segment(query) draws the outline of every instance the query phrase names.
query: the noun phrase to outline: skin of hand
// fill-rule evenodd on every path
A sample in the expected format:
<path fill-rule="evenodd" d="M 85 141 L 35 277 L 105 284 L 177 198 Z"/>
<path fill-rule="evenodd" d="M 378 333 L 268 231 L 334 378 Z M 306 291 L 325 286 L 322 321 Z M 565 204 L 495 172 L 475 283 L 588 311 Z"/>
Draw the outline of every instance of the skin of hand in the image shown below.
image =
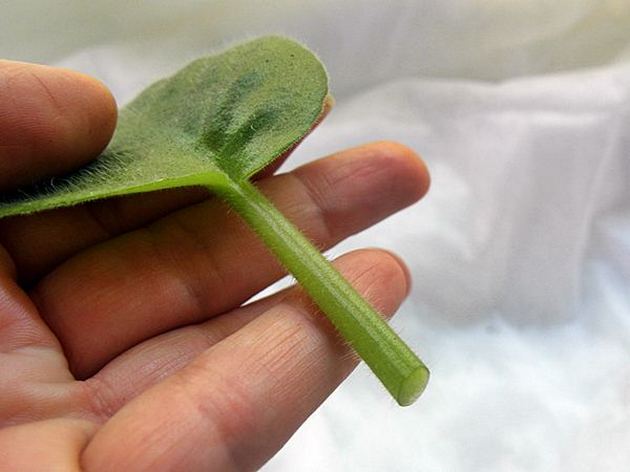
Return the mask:
<path fill-rule="evenodd" d="M 232 211 L 200 189 L 179 189 L 110 200 L 0 221 L 0 469 L 5 470 L 121 471 L 126 470 L 254 470 L 264 464 L 353 369 L 358 360 L 297 286 L 249 304 L 243 302 L 284 275 L 283 269 Z M 69 70 L 0 60 L 0 190 L 7 191 L 24 184 L 70 171 L 95 158 L 109 141 L 116 123 L 116 105 L 109 91 L 97 80 Z M 426 167 L 410 149 L 392 142 L 377 142 L 333 154 L 286 174 L 259 176 L 256 184 L 318 247 L 325 249 L 420 199 L 430 186 Z M 334 261 L 336 266 L 379 311 L 390 317 L 409 291 L 409 275 L 403 263 L 389 252 L 372 249 L 351 252 Z"/>

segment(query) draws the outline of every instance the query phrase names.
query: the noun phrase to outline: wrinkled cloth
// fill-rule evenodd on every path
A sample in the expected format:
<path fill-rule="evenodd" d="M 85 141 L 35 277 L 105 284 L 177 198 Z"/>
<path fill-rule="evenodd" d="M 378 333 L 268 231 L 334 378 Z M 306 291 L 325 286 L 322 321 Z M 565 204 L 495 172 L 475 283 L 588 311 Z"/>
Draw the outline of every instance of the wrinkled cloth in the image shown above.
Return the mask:
<path fill-rule="evenodd" d="M 412 407 L 399 409 L 364 366 L 360 366 L 265 467 L 266 471 L 624 471 L 630 463 L 630 120 L 630 1 L 621 0 L 525 0 L 506 2 L 488 0 L 362 1 L 284 2 L 179 2 L 176 8 L 166 2 L 134 3 L 115 1 L 86 5 L 74 1 L 36 15 L 48 2 L 19 2 L 5 7 L 0 23 L 0 54 L 8 58 L 53 63 L 88 72 L 106 81 L 122 104 L 149 83 L 196 57 L 237 40 L 272 32 L 294 36 L 313 48 L 328 66 L 337 103 L 333 112 L 293 155 L 284 170 L 348 146 L 385 138 L 400 141 L 421 153 L 432 172 L 432 189 L 423 201 L 333 249 L 331 256 L 360 246 L 381 246 L 395 251 L 408 262 L 415 284 L 393 325 L 430 366 L 433 375 L 425 395 Z"/>

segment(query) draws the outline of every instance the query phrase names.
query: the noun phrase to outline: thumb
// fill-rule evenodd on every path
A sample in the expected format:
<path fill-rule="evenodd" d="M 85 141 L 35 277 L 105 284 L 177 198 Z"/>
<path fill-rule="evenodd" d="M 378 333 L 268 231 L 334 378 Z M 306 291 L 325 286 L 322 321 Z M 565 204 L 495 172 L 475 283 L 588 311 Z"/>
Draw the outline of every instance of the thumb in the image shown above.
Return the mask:
<path fill-rule="evenodd" d="M 77 72 L 45 66 L 12 61 L 0 60 L 0 191 L 31 183 L 43 178 L 67 172 L 84 164 L 92 159 L 105 147 L 112 135 L 116 120 L 116 103 L 107 88 L 96 80 Z"/>

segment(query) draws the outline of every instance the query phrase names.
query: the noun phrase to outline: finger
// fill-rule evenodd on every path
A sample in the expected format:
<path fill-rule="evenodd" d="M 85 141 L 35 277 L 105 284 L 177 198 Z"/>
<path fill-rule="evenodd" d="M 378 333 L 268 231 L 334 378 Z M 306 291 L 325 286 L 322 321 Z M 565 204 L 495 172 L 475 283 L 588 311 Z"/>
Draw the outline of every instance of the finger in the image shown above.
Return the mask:
<path fill-rule="evenodd" d="M 148 340 L 132 348 L 112 361 L 94 376 L 86 381 L 82 387 L 93 393 L 92 397 L 98 398 L 96 405 L 101 412 L 96 416 L 108 418 L 128 401 L 159 381 L 181 369 L 201 353 L 237 331 L 264 312 L 281 303 L 308 303 L 299 297 L 305 297 L 301 288 L 294 286 L 200 324 L 192 325 L 177 329 Z M 333 263 L 338 270 L 362 291 L 366 291 L 370 286 L 383 286 L 382 291 L 387 290 L 387 283 L 398 283 L 397 278 L 384 280 L 390 267 L 392 254 L 378 250 L 359 250 L 342 256 Z M 410 287 L 410 278 L 403 263 L 398 261 L 406 276 L 405 286 Z M 396 293 L 394 289 L 387 293 Z"/>
<path fill-rule="evenodd" d="M 159 191 L 97 201 L 71 207 L 16 217 L 0 219 L 0 242 L 12 256 L 16 269 L 16 275 L 21 285 L 29 287 L 34 285 L 41 277 L 73 255 L 90 246 L 104 241 L 150 222 L 180 208 L 206 200 L 210 194 L 207 190 L 199 188 L 188 188 Z"/>
<path fill-rule="evenodd" d="M 233 334 L 203 353 L 182 370 L 144 393 L 121 409 L 95 436 L 84 452 L 83 463 L 90 470 L 147 470 L 151 469 L 214 470 L 254 470 L 261 466 L 293 433 L 350 372 L 357 363 L 348 346 L 339 340 L 329 324 L 307 299 L 297 295 L 270 309 Z M 348 275 L 360 291 L 381 311 L 388 314 L 393 313 L 408 291 L 406 272 L 395 258 L 382 251 L 356 253 L 348 257 Z M 120 437 L 126 438 L 123 446 Z"/>
<path fill-rule="evenodd" d="M 149 223 L 175 210 L 208 199 L 209 191 L 201 188 L 187 188 L 166 190 L 92 202 L 83 205 L 14 218 L 0 219 L 0 242 L 13 256 L 19 280 L 23 285 L 31 285 L 54 267 L 83 249 Z M 299 142 L 255 176 L 256 180 L 272 175 L 299 143 Z M 332 104 L 327 100 L 322 114 L 314 125 L 313 129 L 324 119 Z"/>
<path fill-rule="evenodd" d="M 78 382 L 78 396 L 87 400 L 85 409 L 96 419 L 108 419 L 130 400 L 150 387 L 184 367 L 197 356 L 223 339 L 237 331 L 249 322 L 282 301 L 289 295 L 300 289 L 295 287 L 290 287 L 272 295 L 204 322 L 178 328 L 140 343 L 115 358 L 93 376 L 83 382 Z M 336 262 L 347 270 L 344 264 L 344 258 Z"/>
<path fill-rule="evenodd" d="M 56 175 L 78 167 L 92 159 L 103 149 L 111 137 L 116 119 L 116 106 L 111 94 L 101 83 L 85 75 L 67 70 L 32 64 L 0 60 L 0 190 L 6 190 L 17 186 L 34 182 L 44 177 Z"/>
<path fill-rule="evenodd" d="M 86 252 L 67 262 L 40 283 L 33 294 L 42 315 L 62 342 L 73 372 L 81 378 L 91 375 L 117 354 L 144 340 L 177 327 L 197 322 L 234 308 L 284 274 L 280 265 L 264 246 L 238 218 L 217 201 L 210 201 L 172 214 L 148 228 L 131 233 Z M 351 150 L 306 166 L 291 174 L 272 178 L 260 183 L 262 188 L 284 213 L 320 247 L 328 247 L 416 200 L 426 190 L 427 172 L 411 151 L 399 145 L 380 144 Z"/>
<path fill-rule="evenodd" d="M 36 422 L 0 429 L 0 462 L 3 470 L 30 472 L 47 470 L 54 471 L 81 472 L 82 468 L 80 462 L 81 453 L 96 430 L 96 425 L 83 420 L 67 419 L 56 419 Z"/>

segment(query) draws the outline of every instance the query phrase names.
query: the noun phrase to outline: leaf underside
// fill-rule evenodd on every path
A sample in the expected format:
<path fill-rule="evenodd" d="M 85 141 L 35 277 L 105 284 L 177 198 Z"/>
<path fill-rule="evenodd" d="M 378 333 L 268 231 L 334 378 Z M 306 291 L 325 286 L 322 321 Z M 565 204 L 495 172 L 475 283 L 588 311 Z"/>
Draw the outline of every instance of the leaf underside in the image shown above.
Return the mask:
<path fill-rule="evenodd" d="M 282 37 L 265 37 L 235 47 L 220 54 L 196 60 L 169 78 L 155 82 L 120 112 L 117 129 L 108 148 L 92 163 L 66 176 L 51 179 L 0 197 L 0 217 L 34 212 L 112 196 L 190 185 L 221 186 L 228 180 L 235 182 L 246 180 L 294 145 L 309 131 L 322 113 L 328 92 L 328 80 L 324 67 L 312 53 L 298 43 Z"/>

